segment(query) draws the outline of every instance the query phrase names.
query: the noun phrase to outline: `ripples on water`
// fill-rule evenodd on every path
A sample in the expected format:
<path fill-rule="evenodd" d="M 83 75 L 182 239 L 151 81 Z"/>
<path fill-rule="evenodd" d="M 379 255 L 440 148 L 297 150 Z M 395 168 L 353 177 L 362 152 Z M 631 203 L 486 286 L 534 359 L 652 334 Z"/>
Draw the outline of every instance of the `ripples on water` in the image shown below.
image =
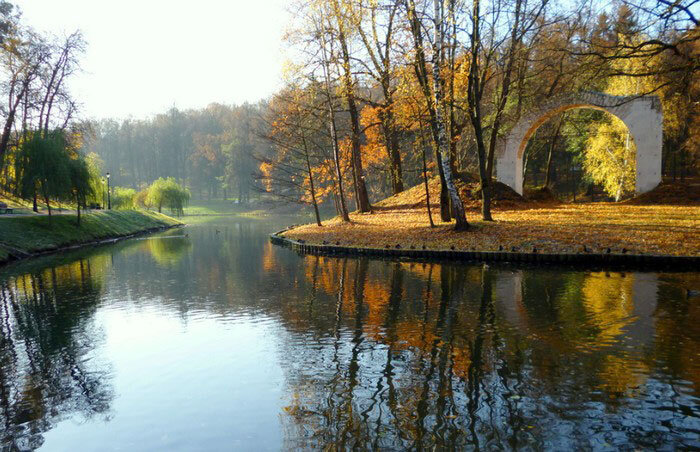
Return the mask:
<path fill-rule="evenodd" d="M 120 243 L 112 246 L 6 267 L 0 274 L 0 440 L 9 449 L 86 450 L 364 448 L 523 448 L 527 449 L 700 448 L 700 299 L 687 289 L 700 290 L 700 273 L 598 272 L 500 266 L 412 263 L 300 256 L 269 244 L 266 235 L 281 224 L 248 220 L 220 219 L 157 237 Z"/>

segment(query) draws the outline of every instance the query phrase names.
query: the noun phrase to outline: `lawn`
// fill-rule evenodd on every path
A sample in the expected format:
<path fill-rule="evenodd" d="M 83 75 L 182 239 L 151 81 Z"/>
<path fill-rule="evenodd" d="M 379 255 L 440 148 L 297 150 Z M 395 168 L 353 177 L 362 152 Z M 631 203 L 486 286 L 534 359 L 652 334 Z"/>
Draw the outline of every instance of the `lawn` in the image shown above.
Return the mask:
<path fill-rule="evenodd" d="M 275 215 L 299 214 L 300 209 L 303 214 L 310 214 L 311 210 L 302 208 L 297 205 L 282 204 L 269 199 L 258 200 L 247 204 L 239 204 L 230 199 L 225 200 L 221 199 L 214 199 L 212 200 L 191 200 L 188 205 L 184 210 L 184 216 L 233 215 L 251 217 L 261 217 Z"/>
<path fill-rule="evenodd" d="M 250 216 L 265 215 L 267 210 L 261 208 L 258 203 L 244 204 L 235 203 L 232 199 L 222 200 L 224 199 L 215 199 L 211 200 L 194 200 L 190 201 L 188 206 L 184 210 L 185 216 L 218 215 L 246 215 Z"/>
<path fill-rule="evenodd" d="M 243 210 L 240 205 L 233 202 L 233 200 L 214 199 L 212 200 L 191 200 L 186 208 L 184 209 L 185 215 L 189 216 L 192 215 L 224 215 L 233 214 Z"/>

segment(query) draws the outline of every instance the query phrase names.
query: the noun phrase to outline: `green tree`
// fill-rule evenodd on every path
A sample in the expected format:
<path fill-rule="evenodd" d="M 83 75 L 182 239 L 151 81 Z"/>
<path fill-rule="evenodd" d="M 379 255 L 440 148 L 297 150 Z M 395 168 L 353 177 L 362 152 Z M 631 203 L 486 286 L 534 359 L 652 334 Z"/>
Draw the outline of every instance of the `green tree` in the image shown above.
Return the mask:
<path fill-rule="evenodd" d="M 77 223 L 79 227 L 81 223 L 81 206 L 85 208 L 89 197 L 94 196 L 94 188 L 92 178 L 88 161 L 82 155 L 78 154 L 75 158 L 69 158 L 67 164 L 70 183 L 70 193 L 75 201 L 77 213 Z"/>
<path fill-rule="evenodd" d="M 103 162 L 99 155 L 93 152 L 91 152 L 84 157 L 85 163 L 86 163 L 89 175 L 89 180 L 91 191 L 88 199 L 88 203 L 101 204 L 103 200 L 104 188 L 104 183 L 102 179 L 103 169 Z"/>
<path fill-rule="evenodd" d="M 635 183 L 636 148 L 623 121 L 616 118 L 604 121 L 592 127 L 592 135 L 588 142 L 588 148 L 584 157 L 584 167 L 594 181 L 603 185 L 606 192 L 618 201 L 624 195 L 634 191 Z M 609 78 L 606 91 L 611 94 L 623 96 L 642 95 L 653 91 L 658 87 L 655 78 L 651 75 L 658 64 L 658 58 L 630 58 L 615 59 L 611 64 L 614 75 Z M 619 35 L 618 40 L 625 45 L 632 47 L 640 42 L 640 37 L 630 38 L 624 35 Z M 622 20 L 622 26 L 632 26 L 626 25 L 630 20 Z"/>
<path fill-rule="evenodd" d="M 174 178 L 160 178 L 153 182 L 148 190 L 148 195 L 146 199 L 147 204 L 157 207 L 159 214 L 164 206 L 170 208 L 170 210 L 178 215 L 184 215 L 184 208 L 187 204 L 190 198 L 190 194 L 189 190 L 179 185 Z"/>
<path fill-rule="evenodd" d="M 119 210 L 124 210 L 133 209 L 135 206 L 135 200 L 137 192 L 133 188 L 119 187 L 115 187 L 111 198 L 112 208 Z"/>
<path fill-rule="evenodd" d="M 37 195 L 42 197 L 51 217 L 51 200 L 70 202 L 76 202 L 79 225 L 81 208 L 85 207 L 90 196 L 94 196 L 93 177 L 90 171 L 90 164 L 82 154 L 74 149 L 66 133 L 60 129 L 43 134 L 38 132 L 33 132 L 26 141 L 22 142 L 18 160 L 19 164 L 19 195 L 25 199 L 33 199 Z"/>
<path fill-rule="evenodd" d="M 71 191 L 71 180 L 69 159 L 67 151 L 67 140 L 65 134 L 61 131 L 52 131 L 43 136 L 39 133 L 32 133 L 30 138 L 23 143 L 20 151 L 21 173 L 19 180 L 19 192 L 21 197 L 28 200 L 38 195 L 44 199 L 50 216 L 51 216 L 50 199 L 65 199 Z"/>

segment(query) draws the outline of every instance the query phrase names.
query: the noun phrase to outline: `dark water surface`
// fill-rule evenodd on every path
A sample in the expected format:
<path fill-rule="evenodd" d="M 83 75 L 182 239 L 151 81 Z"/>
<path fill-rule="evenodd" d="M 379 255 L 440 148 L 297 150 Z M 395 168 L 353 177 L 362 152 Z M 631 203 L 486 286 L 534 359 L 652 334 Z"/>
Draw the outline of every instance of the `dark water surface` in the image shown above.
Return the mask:
<path fill-rule="evenodd" d="M 700 447 L 700 291 L 700 273 L 593 272 L 531 267 L 409 263 L 302 256 L 268 243 L 267 234 L 294 220 L 262 221 L 219 217 L 183 230 L 68 255 L 18 264 L 0 270 L 0 440 L 8 450 L 42 448 L 46 450 L 266 450 L 327 447 L 403 449 L 455 447 L 461 449 L 663 449 Z"/>

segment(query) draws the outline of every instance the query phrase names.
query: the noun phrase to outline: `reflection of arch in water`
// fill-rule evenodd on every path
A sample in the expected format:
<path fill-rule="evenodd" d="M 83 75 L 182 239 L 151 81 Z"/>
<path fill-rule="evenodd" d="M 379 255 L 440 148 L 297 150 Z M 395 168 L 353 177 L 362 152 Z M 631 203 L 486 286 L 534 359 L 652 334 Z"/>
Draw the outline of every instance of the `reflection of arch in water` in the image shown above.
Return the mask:
<path fill-rule="evenodd" d="M 583 92 L 552 97 L 534 108 L 517 122 L 502 145 L 496 163 L 497 179 L 523 195 L 523 161 L 524 151 L 529 139 L 541 125 L 554 116 L 568 110 L 580 108 L 588 108 L 604 111 L 617 117 L 626 125 L 637 147 L 636 166 L 636 194 L 647 192 L 657 186 L 661 181 L 662 119 L 663 119 L 660 101 L 657 96 L 615 96 L 594 92 Z"/>

